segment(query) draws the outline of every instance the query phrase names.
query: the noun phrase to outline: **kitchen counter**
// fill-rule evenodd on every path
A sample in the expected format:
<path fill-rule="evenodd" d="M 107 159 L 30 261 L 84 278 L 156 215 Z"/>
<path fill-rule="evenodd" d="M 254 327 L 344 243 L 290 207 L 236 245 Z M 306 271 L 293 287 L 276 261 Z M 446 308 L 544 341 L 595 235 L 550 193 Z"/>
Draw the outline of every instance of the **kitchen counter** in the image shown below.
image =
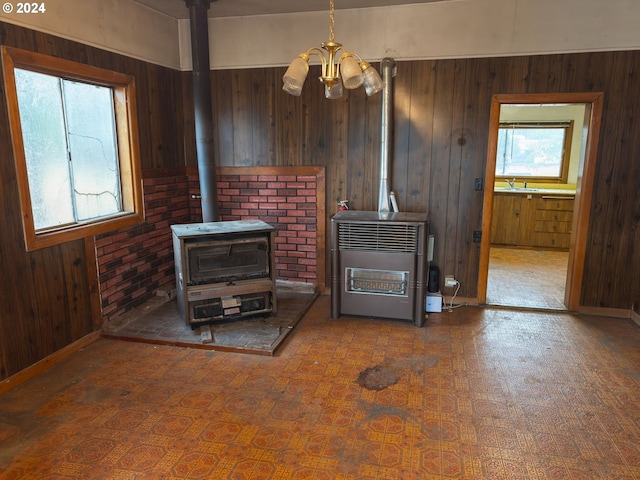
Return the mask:
<path fill-rule="evenodd" d="M 546 195 L 563 196 L 571 197 L 575 196 L 575 190 L 565 189 L 539 188 L 528 188 L 518 187 L 514 188 L 508 187 L 494 187 L 494 193 L 522 194 L 542 195 Z"/>

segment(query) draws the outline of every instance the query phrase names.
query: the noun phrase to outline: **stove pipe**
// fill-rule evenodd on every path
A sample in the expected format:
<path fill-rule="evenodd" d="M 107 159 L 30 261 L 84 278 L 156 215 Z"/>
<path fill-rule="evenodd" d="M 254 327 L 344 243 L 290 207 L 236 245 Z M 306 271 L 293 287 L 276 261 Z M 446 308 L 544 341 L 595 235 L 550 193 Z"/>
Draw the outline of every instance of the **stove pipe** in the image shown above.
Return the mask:
<path fill-rule="evenodd" d="M 392 149 L 391 138 L 392 123 L 393 103 L 392 78 L 396 73 L 396 64 L 394 59 L 386 57 L 381 62 L 382 78 L 383 82 L 382 99 L 381 145 L 380 170 L 380 180 L 378 210 L 380 212 L 389 212 L 391 209 L 390 203 L 393 203 L 394 210 L 398 210 L 394 200 L 390 195 L 389 178 L 389 157 Z"/>
<path fill-rule="evenodd" d="M 202 222 L 213 222 L 218 221 L 218 207 L 216 173 L 213 139 L 213 120 L 210 75 L 208 24 L 208 16 L 207 11 L 212 0 L 186 0 L 186 4 L 189 9 L 190 22 L 193 75 L 194 109 L 196 148 L 201 196 L 202 214 Z"/>

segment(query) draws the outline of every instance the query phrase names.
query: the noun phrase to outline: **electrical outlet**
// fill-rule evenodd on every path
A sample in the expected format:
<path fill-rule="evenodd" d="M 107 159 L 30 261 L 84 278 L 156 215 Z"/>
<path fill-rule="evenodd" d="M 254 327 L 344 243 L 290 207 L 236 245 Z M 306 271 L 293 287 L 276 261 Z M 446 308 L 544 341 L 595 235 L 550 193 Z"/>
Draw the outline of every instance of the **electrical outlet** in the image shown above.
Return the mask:
<path fill-rule="evenodd" d="M 452 276 L 445 276 L 445 287 L 455 287 L 458 283 L 456 279 Z"/>

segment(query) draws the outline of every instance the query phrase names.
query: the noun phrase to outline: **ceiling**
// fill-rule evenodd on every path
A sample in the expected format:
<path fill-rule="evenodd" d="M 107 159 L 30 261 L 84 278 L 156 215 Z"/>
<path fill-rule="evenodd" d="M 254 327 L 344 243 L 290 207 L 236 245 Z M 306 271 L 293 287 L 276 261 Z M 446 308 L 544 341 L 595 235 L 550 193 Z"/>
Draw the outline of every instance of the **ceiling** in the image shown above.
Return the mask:
<path fill-rule="evenodd" d="M 221 17 L 278 14 L 298 12 L 329 11 L 329 0 L 213 0 L 209 9 L 209 17 Z M 189 12 L 185 0 L 133 0 L 133 1 L 170 16 L 179 19 L 185 19 L 189 17 Z M 335 9 L 342 9 L 365 8 L 409 4 L 438 2 L 452 0 L 335 0 Z"/>

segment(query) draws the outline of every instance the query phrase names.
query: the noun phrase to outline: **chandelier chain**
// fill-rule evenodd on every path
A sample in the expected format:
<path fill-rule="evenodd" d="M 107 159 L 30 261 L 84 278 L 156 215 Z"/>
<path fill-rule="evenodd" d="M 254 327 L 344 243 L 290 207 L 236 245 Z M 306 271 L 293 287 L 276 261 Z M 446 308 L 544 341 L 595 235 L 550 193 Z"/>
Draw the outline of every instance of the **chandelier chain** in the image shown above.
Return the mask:
<path fill-rule="evenodd" d="M 329 13 L 330 20 L 329 24 L 330 30 L 330 42 L 334 42 L 334 0 L 330 0 L 330 15 Z"/>

